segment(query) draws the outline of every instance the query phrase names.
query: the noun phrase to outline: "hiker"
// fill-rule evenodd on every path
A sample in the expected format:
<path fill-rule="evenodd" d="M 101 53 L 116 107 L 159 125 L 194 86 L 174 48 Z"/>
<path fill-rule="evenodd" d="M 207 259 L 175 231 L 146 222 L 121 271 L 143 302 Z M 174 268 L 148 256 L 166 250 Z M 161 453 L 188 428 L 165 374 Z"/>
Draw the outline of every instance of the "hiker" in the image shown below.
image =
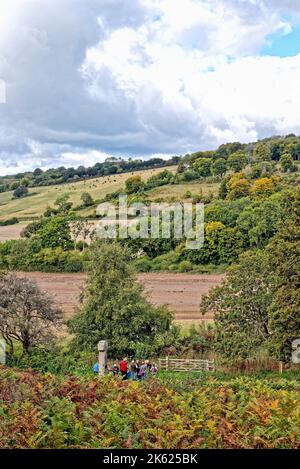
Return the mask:
<path fill-rule="evenodd" d="M 115 362 L 111 370 L 114 376 L 117 376 L 119 373 L 119 368 Z"/>
<path fill-rule="evenodd" d="M 131 377 L 133 381 L 136 381 L 137 377 L 137 366 L 135 360 L 132 360 L 131 365 Z"/>
<path fill-rule="evenodd" d="M 146 360 L 145 363 L 147 367 L 147 371 L 150 372 L 151 370 L 152 365 L 150 361 L 148 360 Z"/>
<path fill-rule="evenodd" d="M 128 367 L 127 363 L 127 359 L 125 357 L 120 363 L 120 370 L 122 377 L 123 380 L 127 379 Z"/>
<path fill-rule="evenodd" d="M 138 361 L 136 361 L 136 376 L 138 380 L 141 380 L 140 365 Z"/>
<path fill-rule="evenodd" d="M 155 363 L 151 366 L 151 370 L 150 371 L 152 376 L 156 376 L 158 372 L 158 368 L 156 364 Z"/>
<path fill-rule="evenodd" d="M 141 380 L 145 380 L 146 376 L 147 368 L 147 364 L 144 362 L 143 362 L 140 368 L 140 372 Z"/>

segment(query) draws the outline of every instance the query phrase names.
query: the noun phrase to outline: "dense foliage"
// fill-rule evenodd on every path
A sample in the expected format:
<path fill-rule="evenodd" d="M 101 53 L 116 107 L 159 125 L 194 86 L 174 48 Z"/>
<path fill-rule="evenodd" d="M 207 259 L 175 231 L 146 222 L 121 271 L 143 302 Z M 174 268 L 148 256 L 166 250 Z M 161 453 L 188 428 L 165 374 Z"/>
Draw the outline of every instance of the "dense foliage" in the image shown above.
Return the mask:
<path fill-rule="evenodd" d="M 176 391 L 171 384 L 162 384 L 157 378 L 142 383 L 126 382 L 110 377 L 100 380 L 90 380 L 66 376 L 42 375 L 32 371 L 22 372 L 0 367 L 0 448 L 174 448 L 178 449 L 197 448 L 300 448 L 299 425 L 299 381 L 289 381 L 282 378 L 260 379 L 242 377 L 225 380 L 204 376 L 182 391 Z"/>
<path fill-rule="evenodd" d="M 286 362 L 291 361 L 292 341 L 299 338 L 300 324 L 300 296 L 299 292 L 300 258 L 300 189 L 285 195 L 286 208 L 283 219 L 279 225 L 277 233 L 264 250 L 255 250 L 247 252 L 240 256 L 239 262 L 228 269 L 226 280 L 221 285 L 210 292 L 202 301 L 201 308 L 203 314 L 213 310 L 216 327 L 216 348 L 224 357 L 233 359 L 238 357 L 245 358 L 257 354 L 260 349 L 269 349 L 270 355 Z"/>
<path fill-rule="evenodd" d="M 99 242 L 94 244 L 91 253 L 91 268 L 88 281 L 82 296 L 83 305 L 81 311 L 69 321 L 70 332 L 74 335 L 73 344 L 74 350 L 95 349 L 99 340 L 109 339 L 109 352 L 111 356 L 130 355 L 136 356 L 142 353 L 147 356 L 156 349 L 163 348 L 171 327 L 172 315 L 165 307 L 155 307 L 149 303 L 143 294 L 143 287 L 135 281 L 135 273 L 130 263 L 130 252 L 116 243 Z"/>

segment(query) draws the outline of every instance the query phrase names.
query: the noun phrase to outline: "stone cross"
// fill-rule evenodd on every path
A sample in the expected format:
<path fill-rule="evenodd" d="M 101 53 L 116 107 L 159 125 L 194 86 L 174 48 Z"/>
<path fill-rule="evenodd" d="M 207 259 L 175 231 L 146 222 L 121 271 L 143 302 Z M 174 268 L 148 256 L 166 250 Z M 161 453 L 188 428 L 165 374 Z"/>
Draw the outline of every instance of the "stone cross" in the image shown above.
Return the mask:
<path fill-rule="evenodd" d="M 292 343 L 292 362 L 295 364 L 299 364 L 300 362 L 300 339 L 295 339 Z"/>
<path fill-rule="evenodd" d="M 98 342 L 98 358 L 99 372 L 99 376 L 103 377 L 105 373 L 105 371 L 107 360 L 107 355 L 108 341 L 104 340 Z"/>
<path fill-rule="evenodd" d="M 5 365 L 6 361 L 6 345 L 4 340 L 0 340 L 0 364 Z"/>

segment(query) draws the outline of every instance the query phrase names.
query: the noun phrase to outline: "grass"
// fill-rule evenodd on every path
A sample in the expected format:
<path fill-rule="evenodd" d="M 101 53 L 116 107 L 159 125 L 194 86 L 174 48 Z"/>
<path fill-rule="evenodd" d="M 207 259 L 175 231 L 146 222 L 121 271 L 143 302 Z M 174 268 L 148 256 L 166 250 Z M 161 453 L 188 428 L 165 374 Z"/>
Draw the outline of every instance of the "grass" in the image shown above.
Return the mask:
<path fill-rule="evenodd" d="M 153 200 L 161 198 L 165 200 L 173 198 L 183 200 L 191 200 L 191 198 L 185 197 L 186 192 L 190 192 L 193 196 L 201 194 L 206 197 L 211 192 L 215 197 L 218 193 L 220 183 L 211 183 L 195 181 L 196 182 L 189 182 L 180 184 L 172 185 L 168 185 L 162 186 L 155 188 L 148 192 L 148 199 Z"/>
<path fill-rule="evenodd" d="M 106 194 L 116 191 L 124 187 L 126 179 L 130 177 L 132 173 L 124 173 L 124 174 L 101 177 L 93 179 L 60 185 L 29 188 L 29 196 L 19 199 L 12 199 L 12 192 L 0 193 L 0 220 L 5 220 L 14 216 L 24 220 L 39 217 L 45 210 L 48 206 L 52 206 L 59 195 L 66 193 L 70 195 L 70 201 L 76 206 L 80 205 L 81 201 L 80 198 L 83 192 L 89 192 L 94 199 L 100 199 L 104 198 Z M 160 172 L 164 169 L 167 169 L 175 174 L 176 166 L 171 166 L 173 167 L 152 169 L 141 171 L 133 173 L 141 176 L 143 180 L 147 180 L 151 176 Z M 94 210 L 88 209 L 80 213 L 83 215 L 89 215 Z"/>

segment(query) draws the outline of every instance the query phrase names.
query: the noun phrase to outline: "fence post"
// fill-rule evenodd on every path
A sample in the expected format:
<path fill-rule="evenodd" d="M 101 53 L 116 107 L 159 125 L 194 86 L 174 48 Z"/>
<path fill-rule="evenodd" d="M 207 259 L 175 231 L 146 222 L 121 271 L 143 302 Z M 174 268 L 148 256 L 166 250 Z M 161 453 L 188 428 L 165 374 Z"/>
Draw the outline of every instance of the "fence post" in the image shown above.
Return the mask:
<path fill-rule="evenodd" d="M 167 356 L 166 363 L 166 368 L 168 372 L 169 369 L 169 356 Z"/>
<path fill-rule="evenodd" d="M 283 372 L 283 362 L 281 361 L 279 361 L 279 374 L 282 374 Z"/>

